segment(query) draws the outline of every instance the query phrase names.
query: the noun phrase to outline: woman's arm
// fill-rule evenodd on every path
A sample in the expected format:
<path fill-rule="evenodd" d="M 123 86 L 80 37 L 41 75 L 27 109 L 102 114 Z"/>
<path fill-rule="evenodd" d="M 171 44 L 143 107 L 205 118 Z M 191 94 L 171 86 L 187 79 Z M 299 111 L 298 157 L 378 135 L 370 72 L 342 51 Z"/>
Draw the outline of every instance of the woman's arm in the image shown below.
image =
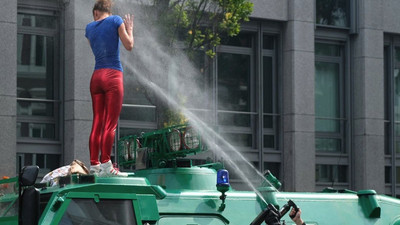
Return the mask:
<path fill-rule="evenodd" d="M 133 49 L 134 43 L 133 30 L 133 26 L 134 16 L 132 15 L 127 14 L 124 19 L 124 23 L 122 23 L 118 29 L 119 36 L 125 48 L 129 51 L 130 51 Z"/>

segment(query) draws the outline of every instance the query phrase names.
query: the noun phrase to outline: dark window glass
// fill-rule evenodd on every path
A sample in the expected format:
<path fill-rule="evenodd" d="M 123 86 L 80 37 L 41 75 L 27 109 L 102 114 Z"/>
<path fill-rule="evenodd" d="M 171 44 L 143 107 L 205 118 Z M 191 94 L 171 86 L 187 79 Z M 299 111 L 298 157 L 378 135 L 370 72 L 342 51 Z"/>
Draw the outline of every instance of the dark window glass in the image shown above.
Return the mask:
<path fill-rule="evenodd" d="M 339 77 L 339 65 L 335 63 L 316 62 L 315 69 L 316 69 L 315 82 L 315 109 L 316 117 L 321 119 L 316 119 L 316 131 L 331 132 L 339 132 L 340 126 L 340 121 L 336 120 L 340 118 L 340 100 Z"/>
<path fill-rule="evenodd" d="M 221 36 L 221 45 L 227 45 L 241 47 L 252 47 L 253 43 L 252 42 L 253 38 L 253 34 L 251 33 L 240 32 L 238 35 L 232 37 L 226 36 Z"/>
<path fill-rule="evenodd" d="M 61 100 L 60 97 L 59 82 L 58 57 L 54 54 L 59 51 L 58 40 L 58 16 L 52 16 L 28 14 L 18 13 L 17 18 L 18 31 L 16 43 L 17 43 L 17 55 L 16 59 L 17 67 L 17 138 L 51 139 L 55 140 L 59 139 L 59 120 Z M 45 155 L 38 155 L 35 158 L 35 163 L 39 163 L 41 166 L 46 165 L 46 160 Z M 21 146 L 20 151 L 24 151 L 25 146 Z M 54 151 L 60 147 L 54 145 Z"/>
<path fill-rule="evenodd" d="M 395 101 L 395 107 L 394 105 L 395 111 L 395 121 L 400 121 L 400 103 L 398 102 L 400 99 L 400 48 L 395 48 L 395 54 L 394 69 L 393 73 L 394 87 L 394 91 L 395 97 L 394 95 Z"/>
<path fill-rule="evenodd" d="M 327 165 L 317 164 L 316 167 L 316 182 L 338 182 L 343 183 L 348 182 L 347 173 L 347 166 L 331 165 Z"/>
<path fill-rule="evenodd" d="M 400 168 L 398 165 L 396 168 L 396 184 L 400 184 Z"/>
<path fill-rule="evenodd" d="M 252 147 L 252 135 L 250 134 L 234 134 L 230 133 L 232 134 L 223 134 L 224 137 L 227 142 L 232 145 L 236 147 Z"/>
<path fill-rule="evenodd" d="M 250 125 L 251 117 L 252 116 L 243 114 L 227 113 L 223 113 L 219 112 L 218 115 L 218 123 L 219 125 L 234 126 L 249 127 Z"/>
<path fill-rule="evenodd" d="M 40 170 L 39 175 L 38 182 L 40 181 L 42 177 L 39 177 L 49 172 L 60 167 L 60 160 L 61 156 L 57 154 L 41 154 L 23 153 L 19 153 L 18 156 L 17 168 L 22 169 L 24 166 L 35 165 L 39 166 Z"/>
<path fill-rule="evenodd" d="M 394 72 L 393 70 L 394 92 L 394 100 L 395 98 L 394 105 L 394 118 L 396 122 L 400 121 L 400 102 L 399 104 L 400 96 L 400 48 L 396 48 L 395 51 Z M 396 128 L 396 136 L 398 136 L 400 132 Z"/>
<path fill-rule="evenodd" d="M 276 119 L 276 117 L 272 116 L 264 116 L 264 128 L 274 128 L 274 119 Z"/>
<path fill-rule="evenodd" d="M 280 177 L 280 163 L 276 162 L 264 162 L 264 169 L 265 171 L 269 170 L 275 177 L 279 179 Z"/>
<path fill-rule="evenodd" d="M 275 146 L 275 135 L 264 135 L 264 148 L 273 148 L 274 150 Z"/>
<path fill-rule="evenodd" d="M 17 90 L 18 98 L 48 99 L 53 100 L 54 98 L 54 38 L 37 35 L 25 34 L 18 34 L 17 63 Z"/>
<path fill-rule="evenodd" d="M 263 49 L 273 50 L 274 49 L 275 41 L 275 37 L 267 35 L 264 35 L 263 38 Z"/>
<path fill-rule="evenodd" d="M 179 86 L 177 89 L 180 91 L 174 90 L 179 93 L 178 99 L 188 108 L 193 109 L 209 109 L 209 101 L 208 97 L 212 92 L 210 89 L 210 79 L 209 62 L 210 58 L 202 51 L 194 51 L 190 56 L 190 63 L 185 61 L 181 61 L 180 71 L 182 75 L 179 76 Z"/>
<path fill-rule="evenodd" d="M 337 45 L 322 43 L 316 43 L 315 46 L 315 55 L 328 56 L 340 56 L 341 54 L 341 50 L 339 46 Z"/>
<path fill-rule="evenodd" d="M 45 168 L 49 169 L 51 171 L 59 167 L 60 165 L 60 155 L 52 154 L 47 154 L 45 155 L 46 159 L 46 166 Z"/>
<path fill-rule="evenodd" d="M 38 116 L 53 117 L 54 115 L 54 103 L 34 102 L 29 101 L 31 100 L 23 99 L 19 99 L 17 102 L 17 115 Z M 19 95 L 23 97 L 23 94 Z"/>
<path fill-rule="evenodd" d="M 131 107 L 128 105 L 124 105 L 121 111 L 120 118 L 122 120 L 130 120 L 143 121 L 152 122 L 156 121 L 156 108 L 149 108 L 135 107 Z"/>
<path fill-rule="evenodd" d="M 26 153 L 25 155 L 24 153 L 23 163 L 21 167 L 19 168 L 22 168 L 24 166 L 34 165 L 33 156 L 35 154 Z"/>
<path fill-rule="evenodd" d="M 51 16 L 35 15 L 22 14 L 18 14 L 17 19 L 18 26 L 34 27 L 39 28 L 47 28 L 52 29 L 56 28 L 56 18 Z"/>
<path fill-rule="evenodd" d="M 156 117 L 156 109 L 151 102 L 154 98 L 153 94 L 136 80 L 134 76 L 128 74 L 124 80 L 125 85 L 130 87 L 124 89 L 124 93 L 123 106 L 120 115 L 120 120 L 132 120 L 141 121 L 154 122 Z M 140 107 L 141 104 L 145 107 Z"/>
<path fill-rule="evenodd" d="M 344 106 L 340 105 L 344 102 L 341 98 L 343 97 L 341 86 L 341 78 L 340 63 L 334 62 L 341 58 L 341 47 L 338 45 L 319 43 L 315 43 L 316 58 L 315 67 L 315 114 L 316 118 L 315 121 L 316 141 L 315 140 L 316 147 L 316 151 L 339 152 L 344 152 L 343 145 L 343 124 L 344 124 L 341 111 Z M 326 58 L 318 57 L 320 56 L 324 56 Z"/>
<path fill-rule="evenodd" d="M 35 165 L 39 166 L 41 172 L 47 173 L 60 167 L 60 155 L 54 154 L 37 154 L 25 153 L 21 153 L 17 155 L 19 156 L 18 168 L 22 168 L 22 167 L 31 165 Z"/>
<path fill-rule="evenodd" d="M 55 139 L 55 124 L 37 123 L 21 122 L 17 122 L 17 137 L 42 138 L 40 139 Z"/>
<path fill-rule="evenodd" d="M 322 25 L 327 25 L 341 27 L 349 27 L 349 24 L 350 0 L 316 0 L 316 23 Z"/>
<path fill-rule="evenodd" d="M 38 168 L 45 168 L 45 155 L 43 154 L 36 154 L 36 165 L 40 167 Z"/>
<path fill-rule="evenodd" d="M 391 95 L 390 91 L 392 83 L 391 81 L 390 83 L 391 77 L 391 72 L 389 75 L 389 71 L 391 71 L 390 64 L 391 66 L 390 59 L 391 61 L 390 51 L 390 47 L 385 45 L 384 50 L 384 75 L 385 73 L 384 80 L 384 112 L 385 116 L 384 129 L 384 134 L 385 140 L 384 151 L 386 155 L 390 155 L 392 151 L 391 142 L 391 121 L 390 123 L 391 117 L 391 108 L 390 95 Z"/>
<path fill-rule="evenodd" d="M 264 113 L 273 113 L 274 107 L 273 108 L 274 103 L 273 94 L 274 90 L 273 73 L 272 61 L 273 63 L 272 57 L 263 56 L 263 97 Z"/>
<path fill-rule="evenodd" d="M 94 199 L 72 199 L 70 203 L 59 224 L 68 224 L 75 225 L 86 224 L 90 225 L 101 224 L 129 225 L 137 225 L 136 220 L 133 208 L 132 200 L 99 199 L 101 200 L 99 202 L 95 202 Z"/>
<path fill-rule="evenodd" d="M 391 167 L 386 166 L 385 169 L 385 183 L 388 184 L 392 183 L 392 176 L 391 178 L 392 174 L 391 171 Z"/>
<path fill-rule="evenodd" d="M 237 54 L 227 53 L 219 53 L 218 56 L 218 109 L 223 110 L 237 111 L 241 111 L 250 112 L 250 56 L 248 55 Z"/>
<path fill-rule="evenodd" d="M 332 152 L 341 152 L 341 141 L 340 139 L 328 138 L 316 138 L 315 142 L 317 151 Z"/>
<path fill-rule="evenodd" d="M 391 147 L 391 140 L 390 136 L 391 132 L 391 124 L 389 122 L 385 122 L 384 125 L 385 131 L 384 129 L 385 135 L 384 133 L 385 137 L 385 153 L 386 155 L 390 155 L 392 150 Z"/>
<path fill-rule="evenodd" d="M 391 58 L 390 53 L 390 48 L 389 46 L 385 46 L 384 49 L 384 75 L 385 73 L 384 80 L 384 110 L 385 120 L 390 120 L 390 102 L 389 98 L 390 94 L 389 92 L 389 88 L 391 85 L 389 81 L 390 76 L 389 72 L 391 71 L 390 64 L 391 64 L 390 61 Z"/>
<path fill-rule="evenodd" d="M 396 47 L 395 50 L 394 54 L 393 73 L 394 93 L 394 107 L 395 137 L 395 149 L 396 153 L 400 153 L 400 101 L 400 51 L 400 47 Z"/>

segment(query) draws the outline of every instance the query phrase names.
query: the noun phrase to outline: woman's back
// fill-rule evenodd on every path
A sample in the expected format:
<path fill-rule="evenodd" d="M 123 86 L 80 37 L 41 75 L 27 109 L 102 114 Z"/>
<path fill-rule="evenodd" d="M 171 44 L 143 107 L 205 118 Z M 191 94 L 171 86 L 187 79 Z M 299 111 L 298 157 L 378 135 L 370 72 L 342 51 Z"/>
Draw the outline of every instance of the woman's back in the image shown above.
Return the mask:
<path fill-rule="evenodd" d="M 86 36 L 90 42 L 91 47 L 96 61 L 95 69 L 107 68 L 116 69 L 122 71 L 122 66 L 120 61 L 119 52 L 120 43 L 118 31 L 119 26 L 123 23 L 122 17 L 113 15 L 98 21 L 94 21 L 88 24 L 86 28 Z"/>

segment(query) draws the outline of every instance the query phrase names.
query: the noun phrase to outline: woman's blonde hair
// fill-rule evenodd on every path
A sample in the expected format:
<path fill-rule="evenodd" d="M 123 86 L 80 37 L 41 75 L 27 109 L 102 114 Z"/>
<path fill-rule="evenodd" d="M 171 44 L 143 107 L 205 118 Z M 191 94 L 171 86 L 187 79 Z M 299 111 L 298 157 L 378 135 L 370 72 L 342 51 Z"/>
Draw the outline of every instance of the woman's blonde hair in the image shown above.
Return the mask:
<path fill-rule="evenodd" d="M 95 2 L 92 12 L 93 10 L 93 14 L 95 10 L 101 11 L 99 12 L 111 13 L 111 9 L 113 4 L 112 0 L 96 0 L 96 4 Z"/>

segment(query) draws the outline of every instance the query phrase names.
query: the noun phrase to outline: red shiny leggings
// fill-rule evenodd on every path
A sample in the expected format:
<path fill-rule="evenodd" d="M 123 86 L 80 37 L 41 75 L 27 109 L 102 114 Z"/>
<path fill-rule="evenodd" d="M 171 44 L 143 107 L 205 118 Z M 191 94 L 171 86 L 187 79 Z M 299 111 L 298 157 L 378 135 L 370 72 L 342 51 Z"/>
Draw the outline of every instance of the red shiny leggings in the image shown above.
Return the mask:
<path fill-rule="evenodd" d="M 89 141 L 90 159 L 91 165 L 96 165 L 102 163 L 109 162 L 115 135 L 115 132 L 119 116 L 121 111 L 123 98 L 123 75 L 121 71 L 112 69 L 98 69 L 93 72 L 90 84 L 90 90 L 92 99 L 93 117 L 93 123 Z M 101 157 L 99 163 L 99 153 L 101 150 Z"/>

